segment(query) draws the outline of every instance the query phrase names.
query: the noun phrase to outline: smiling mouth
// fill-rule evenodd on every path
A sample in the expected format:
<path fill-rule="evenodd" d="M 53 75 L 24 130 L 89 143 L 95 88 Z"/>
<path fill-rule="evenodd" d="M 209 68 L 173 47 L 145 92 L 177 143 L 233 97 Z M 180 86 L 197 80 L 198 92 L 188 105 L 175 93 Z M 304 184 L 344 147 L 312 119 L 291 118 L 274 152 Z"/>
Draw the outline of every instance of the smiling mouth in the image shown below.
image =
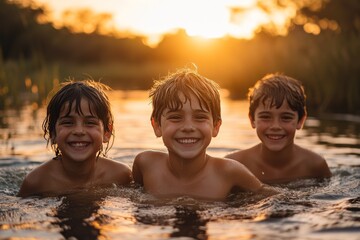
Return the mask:
<path fill-rule="evenodd" d="M 91 143 L 85 142 L 69 142 L 69 145 L 73 147 L 80 148 L 82 148 L 87 146 Z"/>
<path fill-rule="evenodd" d="M 268 138 L 272 140 L 279 140 L 285 138 L 285 135 L 266 135 L 267 137 Z"/>
<path fill-rule="evenodd" d="M 197 138 L 180 138 L 182 139 L 177 139 L 176 141 L 182 144 L 193 144 L 199 141 L 199 139 Z"/>

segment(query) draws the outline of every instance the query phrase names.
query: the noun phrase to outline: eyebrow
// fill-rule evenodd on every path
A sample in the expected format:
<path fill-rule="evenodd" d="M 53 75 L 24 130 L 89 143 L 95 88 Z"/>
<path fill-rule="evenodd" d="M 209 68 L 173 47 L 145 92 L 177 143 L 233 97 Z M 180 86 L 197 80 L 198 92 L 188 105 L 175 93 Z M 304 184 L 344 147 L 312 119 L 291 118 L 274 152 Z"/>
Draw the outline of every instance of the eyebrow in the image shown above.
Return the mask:
<path fill-rule="evenodd" d="M 164 114 L 169 113 L 178 112 L 183 111 L 182 108 L 178 108 L 180 109 L 169 109 L 164 111 Z M 193 112 L 198 113 L 198 112 L 205 113 L 211 113 L 210 111 L 205 109 L 200 108 L 198 109 L 193 109 Z"/>
<path fill-rule="evenodd" d="M 81 116 L 88 119 L 94 118 L 95 119 L 100 119 L 100 118 L 94 115 L 79 115 Z M 73 118 L 74 116 L 74 114 L 66 114 L 68 115 L 60 116 L 59 119 L 68 118 Z"/>
<path fill-rule="evenodd" d="M 280 114 L 294 115 L 298 114 L 296 112 L 286 111 L 284 112 L 280 112 Z M 267 114 L 271 113 L 271 110 L 261 110 L 263 111 L 259 111 L 258 114 Z"/>
<path fill-rule="evenodd" d="M 280 113 L 283 114 L 295 116 L 297 115 L 297 113 L 289 112 L 284 112 Z"/>

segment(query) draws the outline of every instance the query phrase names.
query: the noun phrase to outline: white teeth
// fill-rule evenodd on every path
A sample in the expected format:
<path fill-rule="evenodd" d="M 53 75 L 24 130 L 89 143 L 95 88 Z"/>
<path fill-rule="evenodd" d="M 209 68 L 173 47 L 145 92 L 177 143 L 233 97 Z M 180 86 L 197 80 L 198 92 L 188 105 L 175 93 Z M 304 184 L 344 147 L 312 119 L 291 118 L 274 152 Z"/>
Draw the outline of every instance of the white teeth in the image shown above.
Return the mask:
<path fill-rule="evenodd" d="M 197 139 L 192 139 L 194 138 L 190 139 L 178 139 L 178 143 L 179 142 L 183 144 L 191 144 L 197 142 Z"/>
<path fill-rule="evenodd" d="M 274 140 L 278 140 L 284 137 L 281 135 L 267 135 L 268 138 Z"/>
<path fill-rule="evenodd" d="M 73 143 L 70 143 L 71 146 L 76 147 L 84 147 L 88 145 L 87 143 L 77 142 Z"/>

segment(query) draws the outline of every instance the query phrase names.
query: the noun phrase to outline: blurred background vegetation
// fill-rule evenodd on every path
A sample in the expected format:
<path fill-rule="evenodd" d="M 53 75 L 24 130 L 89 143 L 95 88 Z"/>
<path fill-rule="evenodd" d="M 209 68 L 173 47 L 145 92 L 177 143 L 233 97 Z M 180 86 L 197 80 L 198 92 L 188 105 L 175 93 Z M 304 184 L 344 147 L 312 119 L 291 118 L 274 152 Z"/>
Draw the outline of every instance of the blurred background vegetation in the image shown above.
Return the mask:
<path fill-rule="evenodd" d="M 228 37 L 205 41 L 201 39 L 187 36 L 185 31 L 180 30 L 173 34 L 169 34 L 155 47 L 146 46 L 142 37 L 124 38 L 109 34 L 105 35 L 100 31 L 108 16 L 97 18 L 90 12 L 78 16 L 77 21 L 93 21 L 94 28 L 89 32 L 74 31 L 70 26 L 55 27 L 52 22 L 43 20 L 47 9 L 29 4 L 21 4 L 15 1 L 0 0 L 0 109 L 19 107 L 25 103 L 32 103 L 39 107 L 44 104 L 47 95 L 54 85 L 67 79 L 84 79 L 88 77 L 104 82 L 114 89 L 148 89 L 154 80 L 190 63 L 196 63 L 200 73 L 216 81 L 224 88 L 229 89 L 231 98 L 245 98 L 248 88 L 267 73 L 281 72 L 300 80 L 304 83 L 308 98 L 308 107 L 311 115 L 326 113 L 337 113 L 360 114 L 360 14 L 360 0 L 308 0 L 308 4 L 299 5 L 297 13 L 286 35 L 274 35 L 265 28 L 260 29 L 254 38 L 247 40 Z M 286 2 L 273 0 L 278 4 Z"/>

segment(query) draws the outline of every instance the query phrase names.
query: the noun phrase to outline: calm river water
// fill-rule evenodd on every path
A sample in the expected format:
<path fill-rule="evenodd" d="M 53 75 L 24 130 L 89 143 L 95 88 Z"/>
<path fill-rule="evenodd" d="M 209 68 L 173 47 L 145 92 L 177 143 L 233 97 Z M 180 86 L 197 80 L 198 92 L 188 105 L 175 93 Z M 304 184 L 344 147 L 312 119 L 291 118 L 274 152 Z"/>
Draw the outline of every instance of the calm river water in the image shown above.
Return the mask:
<path fill-rule="evenodd" d="M 360 239 L 360 117 L 335 115 L 320 119 L 309 117 L 304 128 L 297 133 L 296 141 L 299 145 L 309 148 L 325 157 L 333 174 L 331 179 L 322 181 L 310 179 L 275 186 L 281 193 L 267 198 L 246 193 L 230 196 L 228 200 L 223 202 L 201 202 L 186 197 L 165 201 L 159 201 L 135 188 L 115 188 L 86 191 L 60 198 L 29 198 L 23 199 L 15 197 L 24 176 L 33 168 L 53 156 L 51 150 L 46 148 L 46 142 L 42 137 L 41 124 L 44 117 L 44 109 L 33 110 L 31 106 L 27 106 L 19 111 L 0 112 L 0 239 L 188 239 L 345 239 Z M 136 154 L 147 149 L 164 149 L 161 139 L 157 139 L 154 135 L 149 121 L 151 106 L 147 98 L 147 92 L 137 91 L 115 91 L 110 94 L 115 121 L 115 142 L 108 155 L 118 161 L 131 165 Z M 224 96 L 222 103 L 223 124 L 218 137 L 214 138 L 209 148 L 209 155 L 222 156 L 235 149 L 250 147 L 259 141 L 247 118 L 247 101 L 231 101 Z"/>

